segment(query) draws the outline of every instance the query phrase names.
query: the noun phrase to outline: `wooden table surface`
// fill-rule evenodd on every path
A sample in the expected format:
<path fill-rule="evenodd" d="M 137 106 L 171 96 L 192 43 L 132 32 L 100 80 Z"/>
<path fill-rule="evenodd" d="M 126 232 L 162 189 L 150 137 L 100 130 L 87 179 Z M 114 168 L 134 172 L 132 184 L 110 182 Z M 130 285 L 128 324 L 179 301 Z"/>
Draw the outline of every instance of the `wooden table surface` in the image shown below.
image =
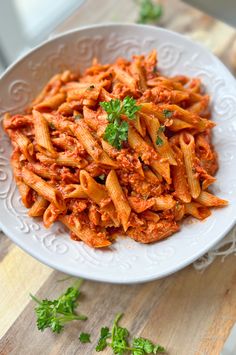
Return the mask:
<path fill-rule="evenodd" d="M 65 331 L 59 335 L 52 334 L 49 330 L 42 333 L 37 330 L 35 324 L 34 305 L 29 296 L 29 292 L 43 298 L 52 298 L 60 294 L 73 281 L 56 282 L 65 276 L 40 263 L 17 247 L 4 234 L 0 235 L 0 354 L 30 355 L 95 354 L 94 348 L 101 326 L 110 325 L 116 312 L 125 312 L 123 324 L 129 328 L 132 334 L 145 336 L 164 345 L 170 355 L 218 355 L 236 319 L 236 281 L 235 256 L 227 257 L 223 264 L 219 258 L 203 273 L 199 273 L 190 266 L 179 272 L 166 278 L 141 285 L 114 285 L 85 281 L 82 287 L 81 311 L 90 317 L 86 322 L 74 322 L 66 327 Z M 164 1 L 164 15 L 160 22 L 161 26 L 186 34 L 192 38 L 201 42 L 209 48 L 235 73 L 236 69 L 236 30 L 178 1 Z M 59 27 L 56 32 L 87 24 L 106 22 L 133 22 L 137 17 L 137 8 L 133 0 L 87 0 L 78 11 Z M 92 344 L 81 345 L 78 338 L 81 331 L 91 333 Z M 108 349 L 101 354 L 111 354 Z"/>

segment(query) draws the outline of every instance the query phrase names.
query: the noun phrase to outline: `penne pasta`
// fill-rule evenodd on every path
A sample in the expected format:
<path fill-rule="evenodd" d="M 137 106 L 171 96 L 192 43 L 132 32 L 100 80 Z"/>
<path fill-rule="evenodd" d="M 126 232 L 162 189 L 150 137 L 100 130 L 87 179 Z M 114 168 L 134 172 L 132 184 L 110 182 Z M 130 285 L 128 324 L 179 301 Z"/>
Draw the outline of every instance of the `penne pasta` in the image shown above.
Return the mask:
<path fill-rule="evenodd" d="M 154 146 L 157 151 L 162 157 L 167 159 L 171 165 L 176 165 L 176 160 L 175 160 L 173 152 L 163 131 L 160 127 L 160 126 L 159 122 L 157 118 L 155 119 L 145 114 L 144 113 L 144 117 L 146 122 L 147 129 L 152 140 L 152 142 Z M 160 145 L 157 144 L 157 140 L 158 136 L 160 139 Z"/>
<path fill-rule="evenodd" d="M 125 85 L 133 92 L 135 92 L 137 87 L 137 81 L 129 74 L 124 70 L 119 67 L 120 66 L 115 66 L 114 69 L 116 77 L 117 81 L 118 80 Z"/>
<path fill-rule="evenodd" d="M 177 166 L 172 166 L 171 170 L 171 174 L 174 187 L 176 195 L 180 200 L 188 204 L 191 200 L 191 196 L 187 180 L 186 171 L 185 167 L 183 154 L 181 150 L 177 145 L 173 145 L 173 149 L 175 153 L 177 164 Z"/>
<path fill-rule="evenodd" d="M 66 166 L 73 167 L 84 168 L 88 163 L 85 159 L 78 157 L 74 158 L 71 154 L 71 156 L 66 153 L 63 152 L 61 153 L 62 152 L 58 153 L 56 158 L 52 158 L 45 155 L 41 153 L 38 153 L 36 154 L 37 158 L 41 163 L 50 165 L 51 164 L 56 164 L 60 166 Z"/>
<path fill-rule="evenodd" d="M 83 170 L 80 173 L 80 183 L 83 190 L 89 198 L 99 205 L 105 200 L 107 200 L 109 197 L 108 193 L 106 189 L 103 185 L 97 183 L 90 175 L 87 171 Z"/>
<path fill-rule="evenodd" d="M 96 248 L 102 248 L 107 247 L 111 245 L 111 242 L 106 238 L 97 234 L 94 230 L 91 230 L 88 226 L 84 225 L 81 224 L 78 218 L 79 217 L 68 215 L 70 216 L 64 215 L 66 216 L 59 216 L 59 220 L 69 228 L 78 238 L 78 239 L 83 241 L 88 245 L 91 247 Z"/>
<path fill-rule="evenodd" d="M 24 167 L 22 170 L 22 177 L 26 185 L 27 185 L 37 192 L 38 194 L 42 196 L 56 206 L 59 210 L 64 211 L 65 209 L 65 205 L 64 201 L 60 192 L 46 182 L 41 178 L 26 168 Z"/>
<path fill-rule="evenodd" d="M 167 210 L 171 209 L 175 206 L 176 202 L 171 195 L 164 195 L 162 196 L 161 196 L 153 198 L 153 202 L 154 202 L 152 209 L 156 211 L 165 210 Z"/>
<path fill-rule="evenodd" d="M 187 133 L 181 133 L 179 138 L 181 150 L 183 154 L 187 178 L 190 191 L 192 197 L 195 199 L 199 196 L 201 191 L 199 179 L 198 175 L 194 169 L 195 164 L 194 163 L 195 151 L 195 147 L 194 138 L 191 134 Z"/>
<path fill-rule="evenodd" d="M 87 195 L 83 188 L 80 184 L 69 184 L 61 188 L 61 189 L 64 199 L 73 198 L 79 198 L 84 199 L 82 198 L 87 198 L 88 194 Z"/>
<path fill-rule="evenodd" d="M 224 206 L 228 205 L 228 201 L 221 199 L 218 197 L 206 191 L 202 191 L 196 200 L 196 201 L 201 204 L 208 207 L 215 207 Z"/>
<path fill-rule="evenodd" d="M 106 182 L 106 187 L 111 198 L 113 202 L 117 212 L 117 214 L 125 231 L 128 229 L 128 222 L 131 211 L 131 210 L 130 206 L 120 185 L 116 174 L 114 170 L 111 170 L 107 177 Z"/>
<path fill-rule="evenodd" d="M 93 201 L 101 207 L 103 211 L 107 213 L 113 221 L 116 227 L 120 224 L 119 223 L 117 219 L 117 215 L 113 205 L 110 200 L 108 191 L 107 190 L 104 186 L 96 182 L 90 175 L 87 171 L 83 170 L 80 173 L 80 180 L 81 186 L 83 190 L 92 201 Z"/>
<path fill-rule="evenodd" d="M 32 206 L 29 211 L 28 214 L 30 217 L 39 217 L 43 215 L 48 206 L 49 202 L 43 197 L 39 195 L 38 194 L 37 198 Z"/>
<path fill-rule="evenodd" d="M 34 106 L 34 110 L 42 112 L 49 112 L 55 109 L 56 109 L 64 102 L 65 98 L 65 94 L 63 93 L 59 93 L 49 98 L 46 98 L 41 102 L 35 105 Z"/>
<path fill-rule="evenodd" d="M 58 155 L 57 154 L 52 144 L 49 131 L 48 124 L 46 120 L 40 112 L 33 110 L 33 114 L 35 133 L 35 139 L 37 144 L 43 148 L 48 151 L 54 156 Z"/>
<path fill-rule="evenodd" d="M 32 161 L 34 152 L 34 148 L 32 142 L 23 134 L 21 132 L 15 131 L 16 132 L 12 133 L 12 139 L 19 148 L 25 157 L 28 161 Z"/>
<path fill-rule="evenodd" d="M 53 76 L 24 112 L 12 115 L 7 112 L 3 118 L 3 128 L 8 135 L 14 148 L 11 159 L 14 177 L 23 203 L 28 209 L 29 217 L 40 217 L 47 229 L 56 221 L 60 221 L 69 228 L 71 238 L 77 241 L 81 241 L 93 248 L 109 247 L 119 234 L 123 234 L 140 243 L 152 243 L 168 237 L 179 230 L 182 221 L 188 214 L 200 220 L 210 217 L 212 207 L 225 207 L 228 202 L 208 192 L 208 187 L 216 181 L 215 175 L 218 168 L 217 154 L 212 144 L 211 134 L 215 124 L 211 119 L 211 113 L 209 108 L 210 96 L 204 93 L 200 79 L 179 75 L 170 77 L 160 73 L 157 64 L 157 54 L 155 50 L 146 55 L 134 55 L 131 60 L 119 58 L 113 63 L 101 64 L 95 58 L 90 67 L 78 75 L 66 70 Z"/>
<path fill-rule="evenodd" d="M 204 206 L 199 203 L 195 202 L 191 202 L 187 204 L 185 204 L 185 214 L 190 215 L 191 215 L 196 218 L 200 220 L 202 220 L 210 216 L 211 214 L 210 210 L 208 207 Z"/>
<path fill-rule="evenodd" d="M 85 124 L 80 122 L 78 122 L 75 132 L 76 137 L 77 137 L 85 149 L 88 153 L 95 161 L 108 166 L 115 167 L 117 166 L 115 162 L 110 159 L 109 157 L 100 146 L 89 131 Z"/>
<path fill-rule="evenodd" d="M 59 215 L 61 214 L 61 210 L 58 209 L 54 204 L 50 203 L 43 214 L 43 222 L 45 227 L 48 228 L 57 220 Z"/>

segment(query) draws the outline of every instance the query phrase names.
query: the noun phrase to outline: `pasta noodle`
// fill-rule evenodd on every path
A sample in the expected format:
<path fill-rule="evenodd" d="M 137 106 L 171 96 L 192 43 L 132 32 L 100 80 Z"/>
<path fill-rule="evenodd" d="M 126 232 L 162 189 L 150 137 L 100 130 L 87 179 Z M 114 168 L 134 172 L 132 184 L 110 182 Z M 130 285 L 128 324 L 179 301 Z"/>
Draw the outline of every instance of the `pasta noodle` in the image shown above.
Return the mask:
<path fill-rule="evenodd" d="M 141 243 L 152 243 L 168 237 L 179 230 L 182 220 L 189 215 L 200 220 L 207 218 L 211 213 L 211 207 L 225 207 L 229 202 L 212 194 L 207 188 L 216 180 L 214 176 L 218 168 L 217 156 L 211 141 L 211 132 L 215 124 L 210 118 L 209 96 L 201 92 L 202 84 L 199 78 L 191 79 L 182 75 L 167 77 L 156 70 L 157 60 L 157 53 L 153 51 L 148 55 L 135 55 L 131 61 L 121 58 L 110 64 L 100 64 L 97 60 L 79 76 L 67 70 L 53 76 L 31 104 L 27 107 L 25 112 L 13 115 L 6 113 L 2 125 L 12 141 L 13 149 L 11 160 L 14 176 L 23 204 L 29 209 L 28 213 L 30 217 L 41 217 L 47 229 L 56 221 L 62 222 L 70 231 L 72 240 L 85 242 L 91 248 L 105 248 L 111 245 L 119 232 Z"/>

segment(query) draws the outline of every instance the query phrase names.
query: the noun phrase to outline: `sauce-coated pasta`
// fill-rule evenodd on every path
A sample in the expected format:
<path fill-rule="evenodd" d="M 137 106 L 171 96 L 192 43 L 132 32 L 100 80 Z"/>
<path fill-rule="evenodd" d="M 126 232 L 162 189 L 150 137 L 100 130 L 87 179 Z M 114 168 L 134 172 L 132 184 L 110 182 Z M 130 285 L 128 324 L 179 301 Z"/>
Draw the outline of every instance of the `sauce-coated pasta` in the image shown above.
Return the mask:
<path fill-rule="evenodd" d="M 148 56 L 134 56 L 131 61 L 121 58 L 117 59 L 115 63 L 102 65 L 95 59 L 90 67 L 82 74 L 73 74 L 68 70 L 53 77 L 23 114 L 11 115 L 7 113 L 4 118 L 4 128 L 11 140 L 14 149 L 11 160 L 15 179 L 24 204 L 29 210 L 29 217 L 41 217 L 47 229 L 56 221 L 61 221 L 70 229 L 72 239 L 81 241 L 94 248 L 109 247 L 118 234 L 123 234 L 141 243 L 151 243 L 167 237 L 179 230 L 181 222 L 188 214 L 201 220 L 211 215 L 210 207 L 226 206 L 228 202 L 211 194 L 208 188 L 215 180 L 214 176 L 218 168 L 217 156 L 211 141 L 211 132 L 214 124 L 210 119 L 209 96 L 205 94 L 199 79 L 182 76 L 165 77 L 157 68 L 157 54 L 153 50 Z"/>

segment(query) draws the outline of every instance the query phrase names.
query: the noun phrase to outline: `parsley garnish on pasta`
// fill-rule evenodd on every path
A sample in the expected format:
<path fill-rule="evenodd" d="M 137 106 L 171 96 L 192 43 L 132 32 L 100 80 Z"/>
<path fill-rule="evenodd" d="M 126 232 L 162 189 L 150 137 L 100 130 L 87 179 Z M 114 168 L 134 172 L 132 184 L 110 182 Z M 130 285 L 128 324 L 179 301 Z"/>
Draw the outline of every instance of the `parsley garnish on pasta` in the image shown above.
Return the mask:
<path fill-rule="evenodd" d="M 128 135 L 128 128 L 129 126 L 127 121 L 122 121 L 121 115 L 125 115 L 129 120 L 134 120 L 136 113 L 140 110 L 140 106 L 136 106 L 136 102 L 133 98 L 126 96 L 123 101 L 118 99 L 114 100 L 112 99 L 108 102 L 100 102 L 100 106 L 108 113 L 107 120 L 108 118 L 109 123 L 106 128 L 104 136 L 104 139 L 117 149 L 122 149 L 122 142 L 127 141 Z"/>

